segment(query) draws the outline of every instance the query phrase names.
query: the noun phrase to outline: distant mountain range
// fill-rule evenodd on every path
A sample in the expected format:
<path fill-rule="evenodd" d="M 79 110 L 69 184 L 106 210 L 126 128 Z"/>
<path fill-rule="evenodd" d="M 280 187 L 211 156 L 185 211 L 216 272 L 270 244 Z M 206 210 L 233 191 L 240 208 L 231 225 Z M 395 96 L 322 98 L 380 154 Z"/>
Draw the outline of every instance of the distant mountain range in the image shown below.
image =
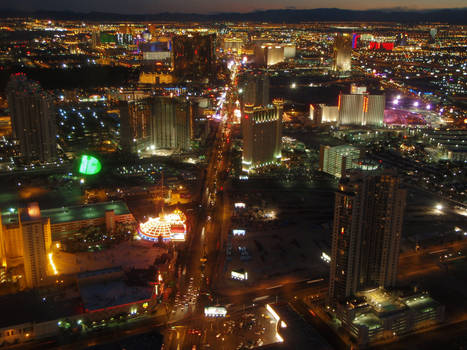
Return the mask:
<path fill-rule="evenodd" d="M 4 18 L 11 17 L 23 17 L 44 18 L 60 20 L 114 21 L 142 21 L 165 22 L 177 21 L 192 22 L 223 22 L 227 21 L 238 22 L 261 22 L 284 23 L 317 22 L 395 22 L 416 24 L 430 22 L 436 22 L 467 25 L 467 7 L 465 8 L 425 10 L 414 10 L 397 8 L 393 9 L 365 10 L 349 10 L 333 8 L 309 9 L 292 9 L 264 10 L 245 13 L 226 13 L 204 14 L 173 13 L 141 14 L 122 14 L 98 12 L 83 13 L 64 11 L 44 11 L 26 12 L 7 9 L 0 10 L 0 17 Z"/>

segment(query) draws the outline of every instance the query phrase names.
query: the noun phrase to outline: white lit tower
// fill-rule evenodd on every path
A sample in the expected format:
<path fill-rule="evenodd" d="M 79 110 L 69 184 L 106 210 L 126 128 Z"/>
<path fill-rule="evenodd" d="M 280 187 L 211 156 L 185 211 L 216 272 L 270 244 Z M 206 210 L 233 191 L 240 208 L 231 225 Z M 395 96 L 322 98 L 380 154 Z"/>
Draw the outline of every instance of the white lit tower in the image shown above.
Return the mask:
<path fill-rule="evenodd" d="M 280 164 L 281 160 L 281 151 L 283 104 L 283 100 L 274 100 L 273 105 L 265 106 L 261 106 L 245 105 L 242 121 L 243 146 L 242 163 L 242 169 L 247 172 L 254 169 L 274 164 Z"/>

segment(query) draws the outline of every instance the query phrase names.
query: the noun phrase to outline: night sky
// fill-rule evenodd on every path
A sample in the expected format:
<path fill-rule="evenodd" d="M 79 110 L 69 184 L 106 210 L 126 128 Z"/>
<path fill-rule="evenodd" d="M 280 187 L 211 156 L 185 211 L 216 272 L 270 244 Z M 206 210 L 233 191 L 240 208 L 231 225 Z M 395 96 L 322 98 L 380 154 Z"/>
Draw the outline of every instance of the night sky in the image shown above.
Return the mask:
<path fill-rule="evenodd" d="M 413 9 L 445 8 L 466 7 L 466 0 L 371 0 L 330 0 L 326 1 L 316 0 L 200 0 L 82 0 L 2 0 L 0 8 L 23 10 L 70 10 L 80 12 L 88 12 L 93 11 L 134 14 L 169 12 L 185 12 L 202 13 L 225 12 L 247 12 L 257 10 L 291 8 L 303 9 L 322 8 L 362 9 L 370 9 L 393 8 L 399 7 Z"/>

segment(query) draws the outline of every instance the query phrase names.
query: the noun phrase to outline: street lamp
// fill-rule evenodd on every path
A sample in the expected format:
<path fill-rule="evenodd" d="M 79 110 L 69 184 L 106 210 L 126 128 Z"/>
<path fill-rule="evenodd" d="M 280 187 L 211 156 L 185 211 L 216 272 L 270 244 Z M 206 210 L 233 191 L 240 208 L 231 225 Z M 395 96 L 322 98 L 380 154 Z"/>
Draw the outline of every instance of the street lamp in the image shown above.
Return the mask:
<path fill-rule="evenodd" d="M 439 203 L 434 207 L 438 210 L 441 211 L 443 209 L 443 205 Z"/>

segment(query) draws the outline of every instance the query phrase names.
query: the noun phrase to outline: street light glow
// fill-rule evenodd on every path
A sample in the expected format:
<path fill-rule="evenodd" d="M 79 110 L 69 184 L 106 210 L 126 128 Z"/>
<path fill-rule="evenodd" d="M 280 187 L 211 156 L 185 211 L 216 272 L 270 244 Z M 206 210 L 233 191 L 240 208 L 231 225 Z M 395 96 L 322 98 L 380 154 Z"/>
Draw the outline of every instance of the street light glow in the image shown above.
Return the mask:
<path fill-rule="evenodd" d="M 52 268 L 54 275 L 58 275 L 58 271 L 54 263 L 53 259 L 53 255 L 54 254 L 50 253 L 49 252 L 48 257 L 50 265 Z"/>

